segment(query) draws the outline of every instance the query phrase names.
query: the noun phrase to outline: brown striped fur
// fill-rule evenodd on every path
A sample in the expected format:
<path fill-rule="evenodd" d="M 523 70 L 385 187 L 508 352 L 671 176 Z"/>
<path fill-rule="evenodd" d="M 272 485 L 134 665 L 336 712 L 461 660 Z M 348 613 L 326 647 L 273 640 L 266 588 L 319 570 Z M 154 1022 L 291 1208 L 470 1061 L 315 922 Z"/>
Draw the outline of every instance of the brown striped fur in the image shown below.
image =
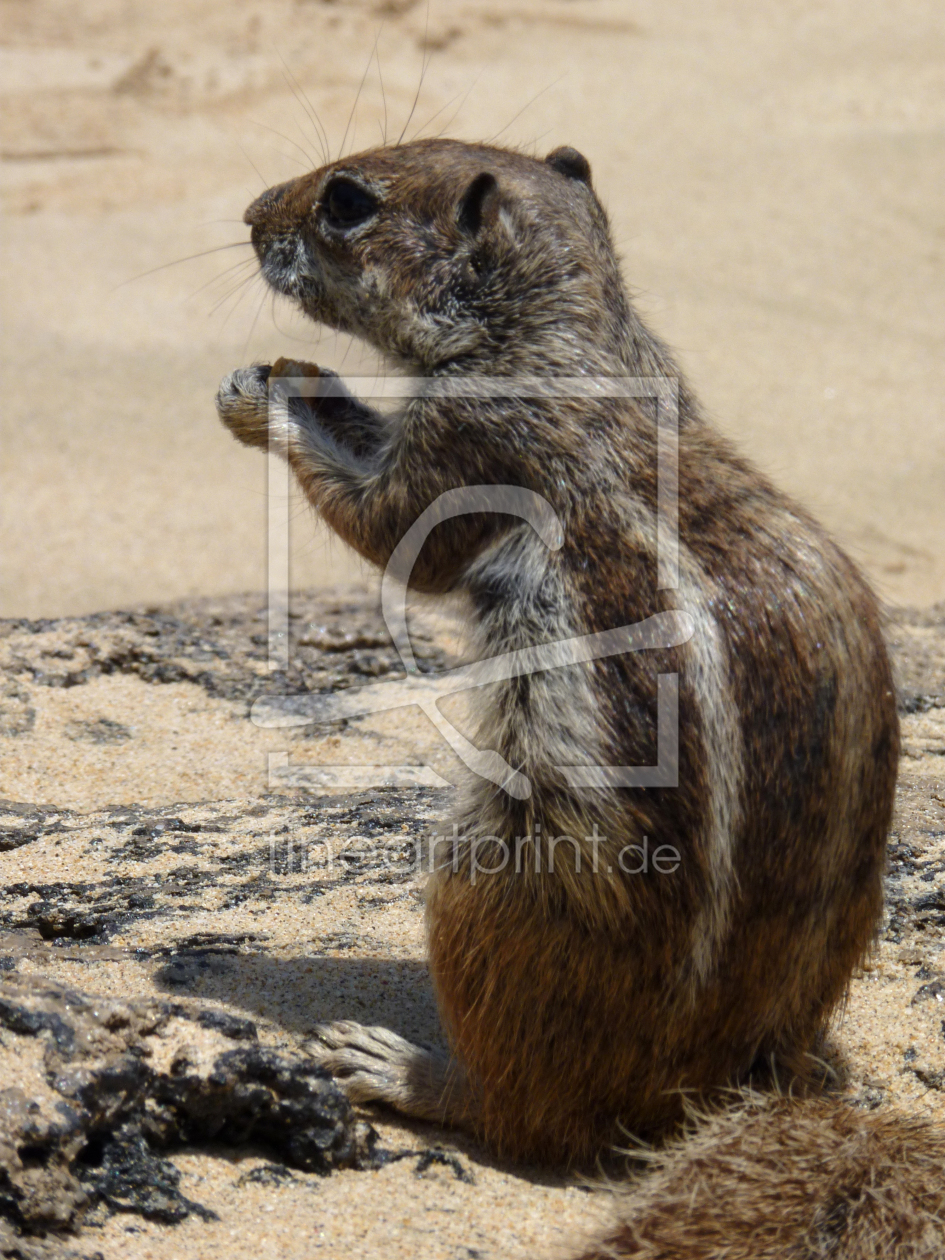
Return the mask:
<path fill-rule="evenodd" d="M 643 326 L 626 295 L 604 215 L 581 155 L 560 149 L 547 158 L 433 139 L 359 154 L 263 194 L 246 212 L 265 278 L 316 320 L 359 336 L 417 376 L 669 376 L 679 380 L 679 588 L 659 591 L 656 580 L 656 430 L 652 405 L 640 400 L 412 400 L 388 418 L 348 397 L 293 401 L 269 430 L 266 368 L 240 369 L 225 380 L 217 400 L 222 419 L 243 442 L 282 449 L 309 499 L 344 540 L 381 567 L 409 526 L 441 493 L 462 485 L 518 485 L 543 495 L 564 523 L 565 545 L 551 553 L 520 519 L 476 514 L 441 523 L 426 543 L 410 583 L 423 592 L 463 591 L 473 608 L 474 638 L 483 655 L 613 628 L 677 607 L 692 615 L 697 631 L 682 647 L 628 654 L 499 683 L 483 693 L 478 747 L 494 748 L 531 778 L 532 796 L 520 801 L 480 779 L 465 787 L 456 852 L 447 853 L 428 887 L 429 962 L 454 1059 L 450 1065 L 383 1030 L 342 1023 L 323 1030 L 325 1059 L 357 1099 L 381 1098 L 410 1113 L 465 1125 L 507 1157 L 585 1167 L 628 1130 L 649 1139 L 679 1123 L 684 1096 L 700 1099 L 773 1070 L 781 1080 L 807 1081 L 811 1054 L 876 930 L 899 747 L 894 694 L 874 597 L 854 566 L 823 531 L 710 428 L 667 349 Z M 556 766 L 594 763 L 643 765 L 655 762 L 657 674 L 680 676 L 678 788 L 570 789 Z M 469 836 L 496 836 L 542 862 L 473 879 Z M 623 875 L 616 854 L 644 837 L 680 852 L 674 875 Z M 548 840 L 566 833 L 578 843 L 559 845 L 550 872 Z M 602 834 L 596 873 L 588 832 Z"/>

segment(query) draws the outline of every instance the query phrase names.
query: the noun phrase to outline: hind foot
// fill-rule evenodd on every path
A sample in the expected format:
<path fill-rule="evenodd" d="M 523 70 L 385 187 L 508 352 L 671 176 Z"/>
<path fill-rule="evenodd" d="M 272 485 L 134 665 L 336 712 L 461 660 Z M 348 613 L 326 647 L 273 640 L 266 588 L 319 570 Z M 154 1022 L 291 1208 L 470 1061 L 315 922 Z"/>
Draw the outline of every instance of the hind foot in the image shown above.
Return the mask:
<path fill-rule="evenodd" d="M 446 1125 L 471 1128 L 475 1111 L 462 1069 L 446 1055 L 415 1044 L 383 1027 L 362 1025 L 351 1021 L 338 1021 L 316 1027 L 313 1038 L 305 1047 L 310 1056 L 333 1075 L 352 1102 L 383 1102 L 405 1115 Z"/>

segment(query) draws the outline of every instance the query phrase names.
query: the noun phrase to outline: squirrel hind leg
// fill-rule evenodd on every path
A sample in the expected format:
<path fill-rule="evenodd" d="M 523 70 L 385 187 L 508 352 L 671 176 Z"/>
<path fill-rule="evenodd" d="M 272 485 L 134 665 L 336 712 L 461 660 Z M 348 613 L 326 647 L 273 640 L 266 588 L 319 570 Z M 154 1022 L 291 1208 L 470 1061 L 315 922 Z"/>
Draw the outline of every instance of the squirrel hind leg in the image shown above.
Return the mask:
<path fill-rule="evenodd" d="M 352 1021 L 337 1021 L 316 1027 L 313 1039 L 305 1044 L 308 1054 L 330 1072 L 352 1102 L 381 1102 L 408 1116 L 450 1127 L 475 1129 L 477 1107 L 461 1066 L 446 1054 L 417 1045 L 383 1027 L 362 1025 Z"/>

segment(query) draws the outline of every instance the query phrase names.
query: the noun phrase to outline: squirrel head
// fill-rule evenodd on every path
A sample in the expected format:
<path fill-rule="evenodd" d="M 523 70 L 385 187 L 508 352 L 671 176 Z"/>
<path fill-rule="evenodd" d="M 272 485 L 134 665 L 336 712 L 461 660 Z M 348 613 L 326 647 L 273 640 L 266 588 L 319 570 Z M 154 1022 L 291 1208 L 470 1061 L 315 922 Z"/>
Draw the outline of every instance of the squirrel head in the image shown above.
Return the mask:
<path fill-rule="evenodd" d="M 438 139 L 370 150 L 336 162 L 264 193 L 245 212 L 264 277 L 274 289 L 291 297 L 310 318 L 364 339 L 386 356 L 422 373 L 459 365 L 469 370 L 587 370 L 587 344 L 605 346 L 608 332 L 602 310 L 624 296 L 604 212 L 592 188 L 588 161 L 573 148 L 557 148 L 544 161 L 512 150 Z"/>

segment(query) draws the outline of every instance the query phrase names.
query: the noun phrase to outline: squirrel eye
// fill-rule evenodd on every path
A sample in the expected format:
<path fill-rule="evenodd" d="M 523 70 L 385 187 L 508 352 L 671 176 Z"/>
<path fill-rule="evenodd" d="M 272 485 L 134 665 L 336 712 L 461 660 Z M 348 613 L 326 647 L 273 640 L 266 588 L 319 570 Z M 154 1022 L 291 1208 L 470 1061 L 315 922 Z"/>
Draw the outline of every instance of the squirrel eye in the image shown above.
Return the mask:
<path fill-rule="evenodd" d="M 373 197 L 358 185 L 348 180 L 338 179 L 330 184 L 322 200 L 329 223 L 335 228 L 349 228 L 364 222 L 376 213 L 377 205 Z"/>

